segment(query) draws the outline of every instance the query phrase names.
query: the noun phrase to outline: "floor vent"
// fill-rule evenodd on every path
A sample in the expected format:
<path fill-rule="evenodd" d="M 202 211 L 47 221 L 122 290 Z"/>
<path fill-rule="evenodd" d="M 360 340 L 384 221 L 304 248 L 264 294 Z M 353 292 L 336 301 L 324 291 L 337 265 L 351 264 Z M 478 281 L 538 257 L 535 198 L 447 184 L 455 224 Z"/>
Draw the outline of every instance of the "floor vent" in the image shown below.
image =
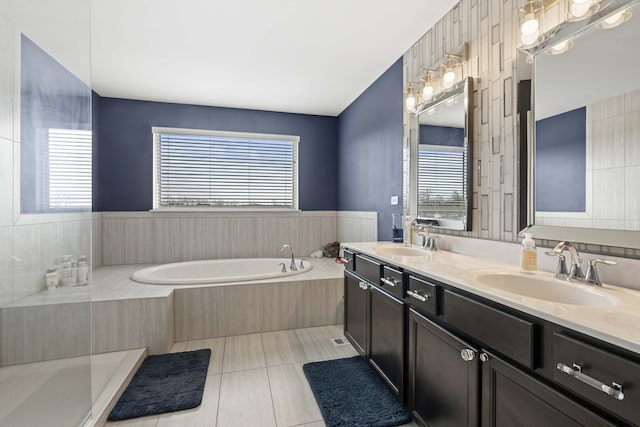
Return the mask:
<path fill-rule="evenodd" d="M 330 340 L 334 346 L 341 346 L 348 345 L 349 343 L 345 338 L 341 337 L 337 338 L 331 338 Z"/>

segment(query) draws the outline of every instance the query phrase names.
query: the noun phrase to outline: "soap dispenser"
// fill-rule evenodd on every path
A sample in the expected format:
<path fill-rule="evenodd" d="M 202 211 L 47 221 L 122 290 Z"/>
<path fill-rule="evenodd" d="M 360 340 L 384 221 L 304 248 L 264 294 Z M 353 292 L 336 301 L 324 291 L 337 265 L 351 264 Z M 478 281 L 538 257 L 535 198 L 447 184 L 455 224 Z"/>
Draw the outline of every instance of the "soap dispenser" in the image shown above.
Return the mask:
<path fill-rule="evenodd" d="M 537 271 L 537 250 L 531 233 L 525 233 L 525 237 L 522 242 L 522 245 L 520 255 L 520 260 L 521 272 L 529 274 L 535 274 Z"/>

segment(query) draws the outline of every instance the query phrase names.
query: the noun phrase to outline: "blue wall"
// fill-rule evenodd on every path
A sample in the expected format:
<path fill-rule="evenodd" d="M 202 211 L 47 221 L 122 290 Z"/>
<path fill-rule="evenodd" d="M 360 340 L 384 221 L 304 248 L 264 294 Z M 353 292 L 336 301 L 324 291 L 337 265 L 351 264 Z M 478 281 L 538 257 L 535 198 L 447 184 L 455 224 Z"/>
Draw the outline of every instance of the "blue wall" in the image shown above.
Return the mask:
<path fill-rule="evenodd" d="M 432 145 L 451 146 L 464 147 L 464 128 L 460 128 L 428 125 L 419 125 L 419 144 L 424 145 Z"/>
<path fill-rule="evenodd" d="M 570 212 L 585 212 L 586 140 L 586 107 L 578 109 L 544 119 L 536 122 L 535 184 L 536 192 L 535 211 Z"/>
<path fill-rule="evenodd" d="M 392 240 L 392 213 L 402 213 L 402 188 L 403 166 L 402 160 L 403 140 L 403 79 L 402 60 L 399 59 L 346 109 L 338 116 L 339 130 L 338 160 L 339 164 L 338 210 L 378 211 L 378 240 Z M 390 206 L 391 195 L 399 195 L 399 206 Z"/>
<path fill-rule="evenodd" d="M 337 192 L 338 132 L 338 120 L 334 117 L 318 116 L 238 109 L 106 98 L 101 98 L 97 107 L 99 111 L 99 134 L 98 161 L 99 197 L 97 211 L 140 211 L 152 209 L 153 198 L 152 131 L 152 126 L 300 135 L 299 156 L 299 209 L 304 210 L 335 210 L 338 206 Z"/>
<path fill-rule="evenodd" d="M 20 161 L 21 213 L 49 212 L 44 193 L 43 185 L 48 167 L 48 129 L 52 128 L 86 130 L 91 129 L 91 90 L 81 81 L 27 37 L 22 34 L 21 41 L 21 143 Z"/>

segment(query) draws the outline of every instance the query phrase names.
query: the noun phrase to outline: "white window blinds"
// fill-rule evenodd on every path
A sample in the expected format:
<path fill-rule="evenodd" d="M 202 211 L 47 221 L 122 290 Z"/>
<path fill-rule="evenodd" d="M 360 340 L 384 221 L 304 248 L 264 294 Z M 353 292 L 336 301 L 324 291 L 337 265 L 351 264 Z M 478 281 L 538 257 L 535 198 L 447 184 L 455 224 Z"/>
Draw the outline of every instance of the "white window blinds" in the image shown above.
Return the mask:
<path fill-rule="evenodd" d="M 54 129 L 48 129 L 47 173 L 45 197 L 48 202 L 48 209 L 53 210 L 86 210 L 92 208 L 92 133 L 88 130 Z"/>
<path fill-rule="evenodd" d="M 173 207 L 248 207 L 297 209 L 297 155 L 298 137 L 287 136 L 154 128 L 154 208 Z"/>
<path fill-rule="evenodd" d="M 419 168 L 418 173 L 418 210 L 420 216 L 433 217 L 438 214 L 453 218 L 458 213 L 462 216 L 466 215 L 465 184 L 465 149 L 461 147 L 425 145 L 420 145 L 418 157 Z"/>

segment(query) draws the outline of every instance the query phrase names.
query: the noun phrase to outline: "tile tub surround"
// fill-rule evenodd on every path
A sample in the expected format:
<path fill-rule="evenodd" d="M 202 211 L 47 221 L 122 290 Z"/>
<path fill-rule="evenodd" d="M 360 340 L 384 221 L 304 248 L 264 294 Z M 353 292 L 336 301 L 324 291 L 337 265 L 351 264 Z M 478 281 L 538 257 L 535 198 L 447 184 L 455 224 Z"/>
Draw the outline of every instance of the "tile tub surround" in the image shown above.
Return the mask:
<path fill-rule="evenodd" d="M 154 211 L 150 212 L 103 212 L 94 222 L 94 257 L 99 265 L 112 265 L 173 262 L 208 259 L 232 258 L 281 257 L 280 249 L 284 243 L 292 244 L 296 258 L 308 257 L 310 253 L 333 241 L 366 241 L 377 240 L 377 212 L 325 211 L 262 212 L 241 212 L 205 211 L 183 212 Z"/>
<path fill-rule="evenodd" d="M 87 300 L 86 287 L 66 288 L 41 292 L 0 309 L 0 364 L 7 365 L 89 353 L 91 335 L 94 354 L 146 347 L 150 354 L 165 353 L 175 341 L 209 338 L 258 332 L 342 323 L 343 267 L 331 259 L 313 259 L 314 268 L 303 275 L 232 284 L 202 285 L 153 285 L 134 282 L 129 277 L 135 271 L 148 265 L 107 266 L 95 269 L 93 275 L 91 304 Z M 76 310 L 90 310 L 92 319 L 92 334 L 84 333 L 87 339 L 82 342 L 73 340 L 75 328 L 63 327 L 55 319 L 76 319 L 81 317 Z M 32 339 L 25 343 L 21 331 L 28 331 Z M 76 328 L 89 328 L 88 322 L 77 322 Z M 42 345 L 49 342 L 61 344 L 56 346 Z"/>
<path fill-rule="evenodd" d="M 484 247 L 484 255 L 469 255 L 441 250 L 418 257 L 384 256 L 373 249 L 380 242 L 364 243 L 346 243 L 345 246 L 403 268 L 408 271 L 424 275 L 452 286 L 565 327 L 569 328 L 636 353 L 640 353 L 640 332 L 637 327 L 640 322 L 640 291 L 613 286 L 606 284 L 609 276 L 604 274 L 605 268 L 601 268 L 602 278 L 605 285 L 597 291 L 617 299 L 619 305 L 612 307 L 603 307 L 581 306 L 553 302 L 527 297 L 504 291 L 484 285 L 475 279 L 475 271 L 498 271 L 519 275 L 519 263 L 499 261 L 495 258 L 486 257 L 500 249 L 497 245 L 507 245 L 499 242 L 489 242 L 496 245 L 491 248 L 485 240 L 474 249 Z M 553 273 L 545 271 L 538 271 L 537 276 L 554 281 Z M 517 245 L 510 245 L 508 257 L 518 256 Z M 443 241 L 441 248 L 450 248 Z M 539 258 L 545 256 L 539 252 Z M 462 238 L 466 241 L 474 239 Z M 637 271 L 637 263 L 633 269 Z"/>

